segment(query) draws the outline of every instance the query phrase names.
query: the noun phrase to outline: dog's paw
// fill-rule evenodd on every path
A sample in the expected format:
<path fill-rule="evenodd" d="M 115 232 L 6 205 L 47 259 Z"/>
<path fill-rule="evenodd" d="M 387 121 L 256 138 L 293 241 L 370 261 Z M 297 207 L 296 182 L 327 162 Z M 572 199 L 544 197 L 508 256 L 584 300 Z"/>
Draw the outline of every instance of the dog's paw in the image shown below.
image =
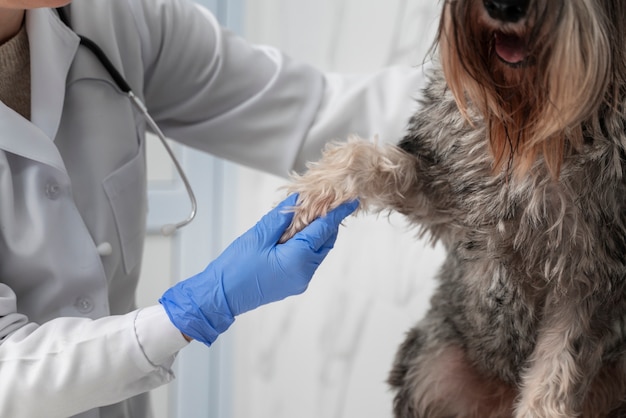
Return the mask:
<path fill-rule="evenodd" d="M 343 203 L 355 200 L 357 196 L 346 192 L 340 188 L 333 187 L 333 185 L 325 182 L 319 178 L 318 173 L 309 173 L 305 176 L 299 177 L 287 188 L 290 193 L 297 193 L 298 197 L 296 205 L 289 209 L 293 211 L 294 215 L 291 223 L 282 236 L 279 242 L 283 243 L 292 237 L 298 232 L 302 230 L 314 220 L 325 215 L 329 212 Z M 314 181 L 317 179 L 321 181 Z"/>
<path fill-rule="evenodd" d="M 299 193 L 297 205 L 293 208 L 294 214 L 293 222 L 282 237 L 281 242 L 286 241 L 315 219 L 324 215 L 341 204 L 358 199 L 360 203 L 359 210 L 378 211 L 395 208 L 402 202 L 407 191 L 412 189 L 416 183 L 414 165 L 415 159 L 394 145 L 388 144 L 379 145 L 370 141 L 354 137 L 343 143 L 331 143 L 327 145 L 320 160 L 309 165 L 306 174 L 292 176 L 292 182 L 286 188 L 289 193 Z"/>
<path fill-rule="evenodd" d="M 359 139 L 352 139 L 345 143 L 331 143 L 325 149 L 322 157 L 319 161 L 309 164 L 307 172 L 302 175 L 292 175 L 290 184 L 285 187 L 288 193 L 298 193 L 298 198 L 296 206 L 292 208 L 294 215 L 292 222 L 279 241 L 284 242 L 292 237 L 317 218 L 323 216 L 341 204 L 359 198 L 359 183 L 357 179 L 361 174 L 359 168 L 355 166 L 355 152 L 357 148 L 365 146 L 374 146 L 367 141 Z"/>
<path fill-rule="evenodd" d="M 343 203 L 353 200 L 351 199 L 331 198 L 327 196 L 321 196 L 312 191 L 299 190 L 298 203 L 294 207 L 288 209 L 294 211 L 294 216 L 292 222 L 280 238 L 279 242 L 283 243 L 287 241 L 317 218 L 325 215 L 330 211 Z"/>

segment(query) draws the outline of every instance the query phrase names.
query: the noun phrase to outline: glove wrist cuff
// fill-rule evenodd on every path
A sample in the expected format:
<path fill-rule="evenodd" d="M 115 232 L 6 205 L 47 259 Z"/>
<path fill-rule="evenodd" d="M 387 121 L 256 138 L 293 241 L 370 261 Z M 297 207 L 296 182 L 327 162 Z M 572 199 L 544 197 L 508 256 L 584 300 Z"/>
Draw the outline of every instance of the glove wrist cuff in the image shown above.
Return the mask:
<path fill-rule="evenodd" d="M 234 317 L 226 300 L 220 280 L 211 280 L 201 272 L 200 274 L 178 284 L 167 290 L 159 300 L 173 324 L 184 334 L 209 346 L 215 341 L 220 334 L 227 330 L 234 321 Z M 201 304 L 195 303 L 196 299 L 203 302 Z"/>

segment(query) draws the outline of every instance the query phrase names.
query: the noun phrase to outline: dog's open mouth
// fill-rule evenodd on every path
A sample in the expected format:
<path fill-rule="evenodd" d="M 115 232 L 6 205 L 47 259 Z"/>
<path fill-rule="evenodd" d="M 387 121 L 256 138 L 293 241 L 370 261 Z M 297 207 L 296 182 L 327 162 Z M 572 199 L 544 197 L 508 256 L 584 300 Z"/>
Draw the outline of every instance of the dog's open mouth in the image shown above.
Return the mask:
<path fill-rule="evenodd" d="M 506 34 L 502 32 L 495 32 L 494 36 L 495 46 L 495 51 L 500 60 L 507 64 L 514 66 L 522 65 L 528 57 L 528 52 L 527 43 L 525 39 L 517 35 L 511 34 Z"/>

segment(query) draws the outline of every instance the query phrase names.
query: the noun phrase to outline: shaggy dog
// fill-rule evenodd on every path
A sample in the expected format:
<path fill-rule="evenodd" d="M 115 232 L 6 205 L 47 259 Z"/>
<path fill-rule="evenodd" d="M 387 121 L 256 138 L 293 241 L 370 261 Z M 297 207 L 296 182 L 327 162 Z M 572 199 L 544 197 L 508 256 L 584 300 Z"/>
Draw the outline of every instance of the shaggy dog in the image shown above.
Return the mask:
<path fill-rule="evenodd" d="M 394 412 L 397 418 L 490 417 L 626 417 L 626 112 L 626 0 L 445 0 L 443 7 L 432 69 L 406 136 L 398 145 L 378 145 L 359 139 L 329 146 L 320 161 L 311 165 L 307 173 L 295 179 L 290 189 L 300 195 L 290 235 L 341 202 L 358 198 L 367 209 L 401 212 L 424 233 L 443 244 L 448 254 L 438 276 L 440 282 L 427 315 L 407 335 L 397 354 L 389 380 L 395 393 Z"/>

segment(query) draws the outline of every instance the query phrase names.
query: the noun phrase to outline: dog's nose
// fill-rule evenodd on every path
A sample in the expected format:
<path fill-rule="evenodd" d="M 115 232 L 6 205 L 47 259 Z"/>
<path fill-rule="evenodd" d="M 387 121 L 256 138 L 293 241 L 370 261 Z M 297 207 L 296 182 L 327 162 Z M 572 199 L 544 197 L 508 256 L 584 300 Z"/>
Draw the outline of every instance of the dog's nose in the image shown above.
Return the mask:
<path fill-rule="evenodd" d="M 483 0 L 484 6 L 491 18 L 508 23 L 515 23 L 524 17 L 527 12 L 529 4 L 529 0 Z"/>

